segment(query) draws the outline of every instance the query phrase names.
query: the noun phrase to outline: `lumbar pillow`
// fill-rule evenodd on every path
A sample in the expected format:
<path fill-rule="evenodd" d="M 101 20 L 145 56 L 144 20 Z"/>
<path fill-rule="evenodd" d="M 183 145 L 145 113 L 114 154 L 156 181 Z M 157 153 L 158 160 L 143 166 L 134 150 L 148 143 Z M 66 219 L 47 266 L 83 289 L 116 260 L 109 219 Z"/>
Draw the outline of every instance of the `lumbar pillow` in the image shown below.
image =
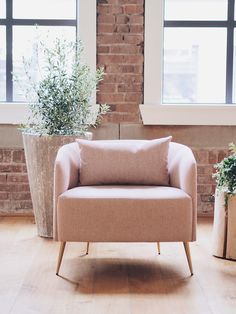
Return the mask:
<path fill-rule="evenodd" d="M 97 141 L 77 140 L 80 148 L 80 185 L 86 185 L 113 184 L 167 185 L 168 185 L 169 181 L 167 163 L 169 144 L 172 137 L 167 137 L 165 138 L 150 140 L 125 140 Z"/>

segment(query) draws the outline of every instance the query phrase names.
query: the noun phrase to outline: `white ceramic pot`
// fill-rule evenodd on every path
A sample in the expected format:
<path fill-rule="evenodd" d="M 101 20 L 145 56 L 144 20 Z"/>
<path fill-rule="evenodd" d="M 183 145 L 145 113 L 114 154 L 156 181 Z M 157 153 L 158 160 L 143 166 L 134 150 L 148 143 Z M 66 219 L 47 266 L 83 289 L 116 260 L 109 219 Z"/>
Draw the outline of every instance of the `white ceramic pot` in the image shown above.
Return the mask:
<path fill-rule="evenodd" d="M 22 132 L 23 139 L 29 182 L 34 214 L 38 232 L 38 235 L 44 237 L 52 237 L 53 233 L 53 181 L 54 163 L 58 149 L 63 145 L 75 141 L 76 138 L 84 138 L 92 140 L 92 132 L 86 132 L 84 136 L 54 136 L 42 135 L 42 136 Z"/>
<path fill-rule="evenodd" d="M 224 258 L 236 260 L 236 195 L 228 197 L 228 205 L 226 209 L 225 200 L 226 194 L 222 192 L 216 190 L 215 197 L 214 219 L 213 232 L 213 255 Z"/>

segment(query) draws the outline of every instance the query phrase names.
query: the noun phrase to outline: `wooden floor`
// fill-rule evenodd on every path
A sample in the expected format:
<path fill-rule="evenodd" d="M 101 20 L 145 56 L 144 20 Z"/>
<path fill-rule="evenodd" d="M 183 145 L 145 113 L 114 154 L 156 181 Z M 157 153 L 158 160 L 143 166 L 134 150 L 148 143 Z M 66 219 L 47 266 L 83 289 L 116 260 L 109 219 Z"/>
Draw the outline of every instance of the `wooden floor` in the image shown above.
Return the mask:
<path fill-rule="evenodd" d="M 179 243 L 161 244 L 161 256 L 157 255 L 155 243 L 121 243 L 104 243 L 90 244 L 89 256 L 84 256 L 86 248 L 86 243 L 69 243 L 66 249 L 60 272 L 63 277 L 57 277 L 55 273 L 56 261 L 59 247 L 57 243 L 36 236 L 36 228 L 31 218 L 0 218 L 0 314 L 16 313 L 20 314 L 69 313 L 114 314 L 118 313 L 141 314 L 152 313 L 169 314 L 221 314 L 236 313 L 236 262 L 219 259 L 211 256 L 211 236 L 212 224 L 210 219 L 200 219 L 198 227 L 198 242 L 191 244 L 192 257 L 195 276 L 190 277 L 183 245 Z"/>

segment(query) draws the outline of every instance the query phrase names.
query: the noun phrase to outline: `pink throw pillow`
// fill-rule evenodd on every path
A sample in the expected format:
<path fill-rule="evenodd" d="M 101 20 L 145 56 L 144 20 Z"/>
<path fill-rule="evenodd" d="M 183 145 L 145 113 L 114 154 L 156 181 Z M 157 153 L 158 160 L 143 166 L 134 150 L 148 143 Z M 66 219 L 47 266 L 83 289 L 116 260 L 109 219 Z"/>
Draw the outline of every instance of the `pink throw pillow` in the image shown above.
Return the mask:
<path fill-rule="evenodd" d="M 77 140 L 80 150 L 80 184 L 83 185 L 120 184 L 159 185 L 168 185 L 169 181 L 167 160 L 168 160 L 169 141 L 170 143 L 172 136 L 164 138 L 151 140 L 124 140 L 90 141 L 79 139 Z"/>

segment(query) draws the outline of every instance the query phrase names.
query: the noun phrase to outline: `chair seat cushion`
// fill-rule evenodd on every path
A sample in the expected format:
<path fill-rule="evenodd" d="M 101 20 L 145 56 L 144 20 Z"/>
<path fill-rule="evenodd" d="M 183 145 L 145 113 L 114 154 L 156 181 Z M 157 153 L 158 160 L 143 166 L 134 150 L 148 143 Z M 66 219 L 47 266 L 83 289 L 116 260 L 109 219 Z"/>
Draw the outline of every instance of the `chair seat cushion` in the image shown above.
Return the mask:
<path fill-rule="evenodd" d="M 108 186 L 82 186 L 71 189 L 60 195 L 58 202 L 58 218 L 57 222 L 59 238 L 60 241 L 80 241 L 103 242 L 148 242 L 163 241 L 190 241 L 192 237 L 192 200 L 185 192 L 177 188 L 162 186 L 153 186 L 112 185 Z"/>

